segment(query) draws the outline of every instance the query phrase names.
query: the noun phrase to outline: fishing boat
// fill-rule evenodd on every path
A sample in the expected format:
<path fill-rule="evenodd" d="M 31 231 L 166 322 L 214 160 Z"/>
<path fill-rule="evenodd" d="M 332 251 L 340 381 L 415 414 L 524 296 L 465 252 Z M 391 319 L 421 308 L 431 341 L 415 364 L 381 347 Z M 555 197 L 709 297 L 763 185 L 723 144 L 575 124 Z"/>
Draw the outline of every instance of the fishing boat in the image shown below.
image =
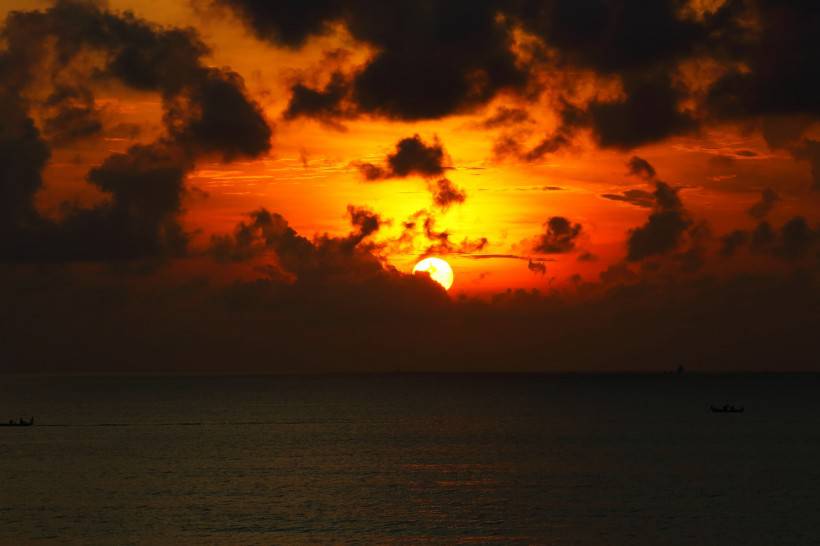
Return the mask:
<path fill-rule="evenodd" d="M 721 407 L 711 406 L 710 407 L 711 412 L 716 413 L 744 413 L 744 407 L 737 407 L 730 405 L 725 405 Z"/>
<path fill-rule="evenodd" d="M 0 421 L 0 427 L 24 427 L 33 426 L 34 422 L 34 418 L 32 417 L 27 421 L 21 418 L 18 421 L 10 420 L 6 423 Z"/>

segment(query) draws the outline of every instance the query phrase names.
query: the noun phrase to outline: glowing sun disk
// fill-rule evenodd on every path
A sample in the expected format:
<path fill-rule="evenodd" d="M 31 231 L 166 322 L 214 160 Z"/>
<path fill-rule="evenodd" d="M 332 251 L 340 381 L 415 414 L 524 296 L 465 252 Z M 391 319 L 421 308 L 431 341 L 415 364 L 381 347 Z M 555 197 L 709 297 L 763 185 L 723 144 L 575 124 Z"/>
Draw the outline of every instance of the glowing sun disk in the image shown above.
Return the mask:
<path fill-rule="evenodd" d="M 441 285 L 445 290 L 449 290 L 453 283 L 454 275 L 452 268 L 447 262 L 439 258 L 433 257 L 429 257 L 418 262 L 413 269 L 413 273 L 420 272 L 424 272 L 428 273 L 432 280 Z"/>

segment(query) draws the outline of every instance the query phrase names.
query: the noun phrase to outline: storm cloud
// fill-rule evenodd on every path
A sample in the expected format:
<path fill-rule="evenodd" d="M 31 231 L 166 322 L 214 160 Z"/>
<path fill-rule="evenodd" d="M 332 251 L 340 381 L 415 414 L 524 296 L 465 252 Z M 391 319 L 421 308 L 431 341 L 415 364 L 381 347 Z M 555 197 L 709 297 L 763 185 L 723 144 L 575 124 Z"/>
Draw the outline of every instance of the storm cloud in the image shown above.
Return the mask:
<path fill-rule="evenodd" d="M 630 230 L 627 239 L 627 260 L 633 262 L 668 253 L 679 248 L 686 232 L 691 226 L 693 239 L 697 239 L 705 233 L 696 225 L 679 197 L 679 190 L 662 181 L 655 179 L 656 173 L 651 164 L 634 156 L 628 163 L 628 167 L 632 173 L 647 179 L 654 179 L 655 191 L 651 194 L 654 199 L 653 210 L 644 225 Z M 696 253 L 691 256 L 697 255 L 697 247 L 690 249 Z"/>
<path fill-rule="evenodd" d="M 363 283 L 372 278 L 384 275 L 398 275 L 394 268 L 387 265 L 372 251 L 376 248 L 367 244 L 367 239 L 376 233 L 384 222 L 378 215 L 366 208 L 348 206 L 347 212 L 353 230 L 345 237 L 334 237 L 326 234 L 317 236 L 311 240 L 298 234 L 281 214 L 261 209 L 248 214 L 248 219 L 239 223 L 231 235 L 216 235 L 211 238 L 210 254 L 218 261 L 225 263 L 251 260 L 270 255 L 275 261 L 267 266 L 277 273 L 279 278 L 302 284 L 323 283 Z"/>
<path fill-rule="evenodd" d="M 635 189 L 631 189 L 618 194 L 607 193 L 600 196 L 606 199 L 625 202 L 639 207 L 650 208 L 654 206 L 656 202 L 654 194 L 645 190 Z"/>
<path fill-rule="evenodd" d="M 548 219 L 544 225 L 545 231 L 538 238 L 533 247 L 533 251 L 546 254 L 558 254 L 570 252 L 574 250 L 576 246 L 576 241 L 582 231 L 582 226 L 577 223 L 573 224 L 569 219 L 561 216 L 556 216 Z"/>
<path fill-rule="evenodd" d="M 293 0 L 272 4 L 259 0 L 199 0 L 232 10 L 258 38 L 289 48 L 301 48 L 313 37 L 326 35 L 339 23 L 357 40 L 374 48 L 374 56 L 350 74 L 334 74 L 325 88 L 315 89 L 297 83 L 285 117 L 310 116 L 320 117 L 374 115 L 403 120 L 436 119 L 477 109 L 506 92 L 527 99 L 539 94 L 553 96 L 560 127 L 518 155 L 531 161 L 566 147 L 579 127 L 590 130 L 600 147 L 627 150 L 678 135 L 692 133 L 702 125 L 727 119 L 755 119 L 788 114 L 819 115 L 816 34 L 820 10 L 811 0 L 783 3 L 770 0 L 731 0 L 709 4 L 670 0 L 642 3 L 625 0 L 508 0 L 395 2 L 382 6 L 359 0 L 325 0 L 305 6 Z M 576 101 L 572 88 L 544 84 L 537 74 L 553 70 L 586 71 L 604 78 L 616 78 L 622 90 L 620 97 Z M 681 80 L 678 70 L 681 63 L 710 61 L 724 68 L 703 90 Z M 490 129 L 527 122 L 527 112 L 504 106 L 485 119 L 484 127 Z M 527 56 L 519 58 L 515 43 L 518 30 L 534 38 Z M 789 64 L 775 59 L 797 59 Z"/>
<path fill-rule="evenodd" d="M 656 175 L 656 169 L 646 160 L 637 156 L 632 156 L 627 164 L 629 174 L 641 178 L 648 180 L 654 179 Z"/>
<path fill-rule="evenodd" d="M 766 188 L 761 193 L 760 200 L 752 205 L 748 210 L 749 215 L 753 218 L 760 220 L 764 219 L 774 207 L 776 203 L 781 199 L 777 192 L 770 188 Z"/>
<path fill-rule="evenodd" d="M 467 195 L 465 191 L 459 188 L 447 178 L 443 178 L 434 183 L 429 183 L 429 188 L 433 196 L 433 202 L 435 206 L 443 210 L 447 210 L 451 206 L 455 204 L 461 204 L 465 202 Z"/>
<path fill-rule="evenodd" d="M 433 119 L 486 103 L 501 90 L 522 87 L 527 80 L 525 72 L 518 64 L 510 48 L 512 39 L 508 26 L 498 19 L 498 3 L 490 0 L 418 3 L 406 1 L 378 4 L 356 0 L 329 0 L 304 6 L 302 2 L 288 1 L 273 4 L 259 0 L 217 0 L 211 3 L 232 8 L 258 37 L 288 47 L 300 47 L 311 37 L 326 33 L 333 22 L 343 22 L 354 38 L 375 47 L 376 55 L 346 83 L 347 89 L 332 93 L 322 92 L 326 100 L 323 109 L 332 111 L 331 100 L 339 101 L 346 95 L 351 97 L 358 111 L 404 120 Z"/>
<path fill-rule="evenodd" d="M 445 170 L 446 154 L 440 142 L 436 139 L 430 144 L 425 143 L 418 134 L 411 137 L 403 138 L 396 144 L 395 151 L 387 155 L 384 166 L 360 162 L 355 164 L 364 178 L 369 181 L 374 181 L 387 178 L 402 178 L 413 175 L 425 177 L 433 177 L 443 174 Z"/>
<path fill-rule="evenodd" d="M 271 131 L 258 105 L 247 96 L 241 76 L 227 69 L 210 68 L 201 60 L 208 50 L 193 31 L 158 27 L 126 13 L 117 15 L 90 3 L 61 0 L 47 11 L 11 12 L 1 33 L 8 46 L 0 54 L 0 77 L 4 84 L 2 143 L 4 210 L 3 221 L 7 227 L 0 237 L 0 262 L 139 259 L 184 254 L 188 237 L 178 221 L 186 176 L 200 157 L 213 157 L 223 161 L 257 157 L 269 151 Z M 163 102 L 166 135 L 150 145 L 134 145 L 126 153 L 116 153 L 89 171 L 86 181 L 102 191 L 109 200 L 90 208 L 70 207 L 61 221 L 40 217 L 33 205 L 34 194 L 42 187 L 41 173 L 52 144 L 57 146 L 98 133 L 100 124 L 92 91 L 83 85 L 83 70 L 100 80 L 115 81 L 137 90 L 158 92 Z M 29 115 L 25 93 L 34 82 L 33 74 L 47 67 L 54 72 L 51 77 L 62 82 L 54 88 L 46 101 L 45 133 L 40 133 Z M 76 60 L 87 48 L 101 54 L 100 66 L 90 67 Z M 51 63 L 45 63 L 48 42 L 56 49 Z M 65 83 L 68 73 L 79 81 Z"/>
<path fill-rule="evenodd" d="M 671 187 L 663 182 L 658 182 L 654 193 L 655 201 L 655 208 L 644 225 L 630 231 L 627 242 L 628 251 L 627 260 L 636 261 L 653 256 L 664 254 L 678 247 L 684 234 L 692 223 L 678 196 L 678 190 Z"/>

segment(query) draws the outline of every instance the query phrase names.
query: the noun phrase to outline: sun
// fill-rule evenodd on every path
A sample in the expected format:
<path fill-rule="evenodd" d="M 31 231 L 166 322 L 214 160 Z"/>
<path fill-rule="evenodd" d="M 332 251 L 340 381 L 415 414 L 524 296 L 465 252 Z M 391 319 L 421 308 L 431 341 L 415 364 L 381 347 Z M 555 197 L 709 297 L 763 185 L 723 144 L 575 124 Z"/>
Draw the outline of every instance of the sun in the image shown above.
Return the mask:
<path fill-rule="evenodd" d="M 418 262 L 413 269 L 413 273 L 420 272 L 427 272 L 431 278 L 433 280 L 442 286 L 445 290 L 449 290 L 453 283 L 454 279 L 454 274 L 450 265 L 445 261 L 439 258 L 433 257 L 428 257 Z"/>

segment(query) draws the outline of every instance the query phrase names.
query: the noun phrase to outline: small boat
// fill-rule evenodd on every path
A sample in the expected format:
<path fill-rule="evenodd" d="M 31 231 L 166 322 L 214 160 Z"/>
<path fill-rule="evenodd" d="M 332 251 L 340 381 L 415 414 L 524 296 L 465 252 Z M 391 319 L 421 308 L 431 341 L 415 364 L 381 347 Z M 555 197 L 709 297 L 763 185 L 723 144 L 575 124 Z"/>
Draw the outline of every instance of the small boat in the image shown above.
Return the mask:
<path fill-rule="evenodd" d="M 710 406 L 711 412 L 716 413 L 744 413 L 744 407 L 738 407 L 727 405 L 721 406 L 723 407 Z"/>
<path fill-rule="evenodd" d="M 6 423 L 0 421 L 0 427 L 26 427 L 34 425 L 34 419 L 33 417 L 26 421 L 21 418 L 17 421 L 10 420 Z"/>

